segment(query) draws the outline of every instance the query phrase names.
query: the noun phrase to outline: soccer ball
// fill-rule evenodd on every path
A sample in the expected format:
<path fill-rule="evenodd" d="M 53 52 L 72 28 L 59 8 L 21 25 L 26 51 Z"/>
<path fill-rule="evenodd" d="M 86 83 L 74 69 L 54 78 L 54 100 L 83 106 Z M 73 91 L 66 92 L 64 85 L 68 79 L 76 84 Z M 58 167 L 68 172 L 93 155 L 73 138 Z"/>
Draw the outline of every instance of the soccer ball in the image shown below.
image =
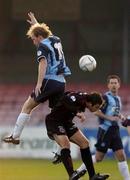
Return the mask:
<path fill-rule="evenodd" d="M 79 60 L 79 66 L 81 70 L 86 71 L 93 71 L 96 67 L 97 64 L 95 58 L 90 55 L 86 55 L 82 56 Z"/>

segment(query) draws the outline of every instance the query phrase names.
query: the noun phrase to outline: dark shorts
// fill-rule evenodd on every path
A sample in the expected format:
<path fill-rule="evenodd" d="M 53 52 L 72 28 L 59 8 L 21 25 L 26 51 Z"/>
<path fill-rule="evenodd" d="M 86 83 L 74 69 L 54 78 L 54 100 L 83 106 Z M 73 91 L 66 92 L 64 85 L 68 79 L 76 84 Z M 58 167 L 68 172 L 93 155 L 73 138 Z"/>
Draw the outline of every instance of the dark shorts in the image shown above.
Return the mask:
<path fill-rule="evenodd" d="M 119 127 L 117 126 L 114 126 L 110 127 L 106 133 L 100 128 L 99 128 L 97 136 L 97 142 L 95 146 L 96 146 L 96 150 L 97 150 L 103 153 L 106 153 L 109 148 L 113 150 L 114 152 L 118 150 L 123 149 L 123 146 L 119 130 Z"/>
<path fill-rule="evenodd" d="M 31 97 L 34 98 L 35 101 L 39 103 L 42 103 L 46 101 L 47 100 L 49 100 L 49 107 L 52 108 L 53 108 L 53 107 L 59 100 L 63 94 L 65 90 L 65 83 L 60 82 L 55 80 L 48 79 L 44 79 L 42 84 L 41 91 L 41 92 L 36 98 L 34 90 L 31 94 Z"/>
<path fill-rule="evenodd" d="M 53 136 L 54 134 L 59 135 L 67 135 L 68 137 L 69 138 L 75 134 L 78 130 L 78 128 L 76 126 L 70 119 L 68 122 L 66 118 L 66 121 L 62 121 L 62 119 L 55 119 L 51 117 L 48 115 L 46 118 L 46 125 L 48 137 L 53 140 L 54 140 Z"/>

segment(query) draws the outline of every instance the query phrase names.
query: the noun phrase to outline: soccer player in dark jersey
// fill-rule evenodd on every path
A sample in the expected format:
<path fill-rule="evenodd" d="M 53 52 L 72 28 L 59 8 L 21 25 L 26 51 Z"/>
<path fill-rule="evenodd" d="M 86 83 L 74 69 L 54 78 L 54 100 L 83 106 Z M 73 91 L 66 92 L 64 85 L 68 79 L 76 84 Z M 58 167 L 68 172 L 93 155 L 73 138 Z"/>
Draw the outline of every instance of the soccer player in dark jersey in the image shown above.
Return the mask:
<path fill-rule="evenodd" d="M 38 75 L 36 85 L 33 91 L 26 101 L 25 102 L 19 115 L 12 133 L 10 137 L 6 137 L 2 140 L 7 143 L 19 144 L 20 142 L 20 136 L 25 125 L 27 121 L 29 121 L 32 110 L 36 107 L 41 103 L 43 103 L 48 100 L 49 100 L 49 107 L 52 108 L 63 94 L 65 89 L 65 84 L 66 82 L 65 77 L 71 74 L 70 70 L 67 66 L 65 60 L 61 42 L 60 38 L 56 36 L 54 36 L 48 26 L 44 23 L 41 24 L 37 22 L 36 18 L 35 18 L 33 13 L 29 12 L 31 13 L 28 13 L 30 20 L 27 21 L 31 24 L 31 26 L 27 32 L 27 36 L 32 39 L 34 45 L 36 46 L 37 50 Z"/>
<path fill-rule="evenodd" d="M 89 142 L 88 140 L 83 134 L 76 126 L 73 121 L 73 119 L 75 116 L 79 117 L 82 122 L 85 118 L 83 111 L 84 112 L 87 107 L 91 112 L 94 112 L 98 110 L 101 106 L 103 102 L 103 100 L 100 94 L 98 93 L 91 93 L 89 94 L 81 92 L 66 92 L 59 102 L 57 104 L 52 110 L 50 114 L 47 115 L 46 119 L 46 123 L 47 133 L 50 139 L 55 140 L 57 143 L 61 148 L 61 159 L 67 172 L 69 176 L 69 180 L 76 180 L 80 178 L 83 174 L 76 171 L 74 171 L 70 151 L 70 142 L 72 142 L 76 144 L 80 147 L 81 156 L 84 163 L 88 171 L 89 176 L 90 180 L 106 179 L 110 176 L 108 175 L 104 175 L 96 174 L 93 166 L 92 159 L 89 147 Z"/>
<path fill-rule="evenodd" d="M 126 156 L 124 151 L 122 142 L 119 130 L 118 120 L 123 120 L 124 118 L 124 116 L 120 114 L 121 106 L 121 100 L 119 96 L 118 95 L 118 91 L 120 87 L 120 78 L 116 75 L 110 75 L 109 77 L 108 75 L 107 83 L 109 91 L 105 93 L 105 94 L 103 97 L 105 101 L 105 103 L 101 110 L 94 113 L 99 117 L 99 119 L 100 123 L 97 136 L 96 150 L 96 154 L 92 156 L 93 162 L 93 163 L 102 161 L 109 148 L 112 149 L 118 162 L 118 167 L 121 174 L 124 180 L 130 180 L 130 175 L 127 162 L 126 160 Z M 86 168 L 84 164 L 82 164 L 78 171 L 82 170 Z"/>

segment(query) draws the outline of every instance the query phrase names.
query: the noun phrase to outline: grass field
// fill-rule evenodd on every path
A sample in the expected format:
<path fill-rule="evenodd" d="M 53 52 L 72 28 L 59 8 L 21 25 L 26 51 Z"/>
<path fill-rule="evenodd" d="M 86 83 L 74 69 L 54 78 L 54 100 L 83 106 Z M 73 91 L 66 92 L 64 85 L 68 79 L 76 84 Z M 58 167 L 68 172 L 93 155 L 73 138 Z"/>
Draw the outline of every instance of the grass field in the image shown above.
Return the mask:
<path fill-rule="evenodd" d="M 51 161 L 43 160 L 22 159 L 0 159 L 0 180 L 68 180 L 68 178 L 63 166 L 61 165 L 57 165 L 57 166 L 52 164 Z M 97 172 L 106 172 L 111 174 L 110 180 L 122 180 L 122 178 L 118 170 L 116 161 L 108 160 L 107 160 L 97 164 L 95 166 Z M 82 162 L 78 161 L 75 161 L 74 163 L 74 167 L 77 168 L 80 164 Z M 86 175 L 81 179 L 83 180 L 88 179 L 88 176 Z M 130 168 L 130 161 L 128 161 L 129 165 Z"/>

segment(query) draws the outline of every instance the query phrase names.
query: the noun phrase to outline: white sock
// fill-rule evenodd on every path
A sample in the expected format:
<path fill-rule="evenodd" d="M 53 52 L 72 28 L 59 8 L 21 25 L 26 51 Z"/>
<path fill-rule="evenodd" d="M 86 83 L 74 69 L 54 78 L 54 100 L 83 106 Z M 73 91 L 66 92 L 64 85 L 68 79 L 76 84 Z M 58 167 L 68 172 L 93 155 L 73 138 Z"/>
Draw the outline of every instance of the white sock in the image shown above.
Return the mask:
<path fill-rule="evenodd" d="M 77 171 L 81 171 L 85 169 L 86 171 L 86 167 L 84 163 L 82 163 L 82 164 L 77 170 Z M 95 155 L 92 155 L 92 159 L 93 163 L 96 163 L 96 160 Z"/>
<path fill-rule="evenodd" d="M 96 156 L 94 155 L 92 155 L 92 159 L 93 163 L 94 163 L 98 162 L 96 160 Z"/>
<path fill-rule="evenodd" d="M 79 171 L 86 170 L 86 167 L 84 163 L 80 164 L 82 165 L 76 170 Z"/>
<path fill-rule="evenodd" d="M 29 122 L 30 116 L 30 114 L 22 113 L 20 113 L 17 119 L 15 126 L 13 130 L 12 136 L 14 137 L 12 138 L 19 138 L 25 125 L 28 120 Z"/>
<path fill-rule="evenodd" d="M 124 178 L 124 180 L 130 180 L 130 175 L 127 162 L 125 161 L 121 161 L 123 162 L 118 162 L 118 167 L 121 174 Z"/>

